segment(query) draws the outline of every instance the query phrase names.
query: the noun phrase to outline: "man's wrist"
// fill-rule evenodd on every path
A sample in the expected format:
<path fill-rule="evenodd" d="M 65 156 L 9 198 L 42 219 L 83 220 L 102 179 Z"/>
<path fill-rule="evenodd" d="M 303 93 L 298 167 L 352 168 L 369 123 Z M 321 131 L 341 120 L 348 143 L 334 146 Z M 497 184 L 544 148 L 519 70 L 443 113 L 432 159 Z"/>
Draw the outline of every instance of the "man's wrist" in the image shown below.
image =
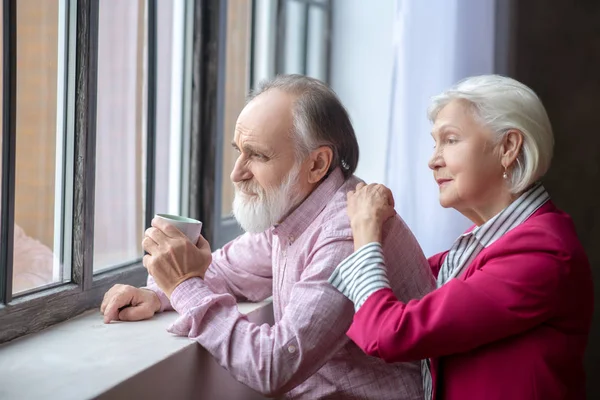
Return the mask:
<path fill-rule="evenodd" d="M 144 290 L 145 290 L 151 293 L 152 295 L 152 302 L 154 305 L 154 307 L 153 308 L 155 313 L 157 313 L 161 311 L 162 305 L 160 298 L 156 292 L 150 289 L 144 288 L 141 289 Z"/>

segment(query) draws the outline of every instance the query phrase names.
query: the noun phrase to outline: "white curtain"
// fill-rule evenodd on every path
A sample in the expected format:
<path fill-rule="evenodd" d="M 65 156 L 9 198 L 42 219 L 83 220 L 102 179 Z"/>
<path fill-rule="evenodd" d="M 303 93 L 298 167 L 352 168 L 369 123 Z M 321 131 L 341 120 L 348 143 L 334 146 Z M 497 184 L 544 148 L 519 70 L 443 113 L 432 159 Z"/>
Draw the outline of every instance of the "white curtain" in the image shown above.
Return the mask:
<path fill-rule="evenodd" d="M 393 191 L 397 210 L 416 236 L 427 256 L 448 249 L 452 243 L 471 223 L 456 211 L 444 209 L 438 203 L 438 188 L 427 165 L 433 150 L 433 141 L 430 135 L 432 125 L 425 116 L 430 97 L 439 93 L 464 77 L 482 74 L 492 73 L 494 68 L 495 14 L 496 0 L 397 0 L 394 45 L 395 49 L 386 175 L 386 183 Z"/>

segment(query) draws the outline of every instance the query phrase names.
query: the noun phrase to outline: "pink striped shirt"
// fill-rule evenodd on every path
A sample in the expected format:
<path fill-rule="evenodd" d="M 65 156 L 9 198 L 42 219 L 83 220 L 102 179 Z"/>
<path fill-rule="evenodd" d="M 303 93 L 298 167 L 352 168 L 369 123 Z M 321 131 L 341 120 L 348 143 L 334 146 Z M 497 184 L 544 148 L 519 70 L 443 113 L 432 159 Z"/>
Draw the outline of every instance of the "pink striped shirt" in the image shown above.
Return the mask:
<path fill-rule="evenodd" d="M 215 252 L 204 281 L 198 278 L 189 279 L 178 286 L 171 296 L 171 303 L 149 278 L 149 287 L 158 293 L 164 309 L 174 308 L 181 316 L 168 330 L 173 333 L 190 337 L 207 349 L 237 380 L 266 395 L 291 398 L 398 399 L 423 399 L 419 362 L 387 364 L 381 360 L 365 355 L 346 335 L 354 314 L 353 303 L 328 283 L 328 279 L 338 264 L 353 252 L 352 234 L 346 211 L 346 193 L 360 181 L 354 177 L 345 181 L 339 169 L 334 171 L 285 221 L 261 234 L 244 234 Z M 397 296 L 405 300 L 420 298 L 434 288 L 434 281 L 428 263 L 415 239 L 400 218 L 396 217 L 385 226 L 383 248 L 389 270 L 390 283 Z M 250 322 L 237 311 L 237 300 L 261 301 L 273 295 L 275 325 L 258 325 Z"/>

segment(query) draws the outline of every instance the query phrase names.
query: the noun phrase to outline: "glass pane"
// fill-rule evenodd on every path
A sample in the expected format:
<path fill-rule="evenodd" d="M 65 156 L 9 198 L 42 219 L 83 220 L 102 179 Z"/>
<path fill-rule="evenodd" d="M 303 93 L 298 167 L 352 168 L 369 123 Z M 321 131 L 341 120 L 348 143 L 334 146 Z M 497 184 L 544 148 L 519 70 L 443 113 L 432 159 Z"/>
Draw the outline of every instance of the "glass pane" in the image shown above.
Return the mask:
<path fill-rule="evenodd" d="M 254 88 L 258 83 L 275 75 L 276 67 L 276 57 L 278 30 L 277 22 L 279 3 L 277 0 L 255 0 L 254 5 L 252 47 L 252 80 L 251 84 Z"/>
<path fill-rule="evenodd" d="M 146 29 L 144 0 L 104 0 L 99 3 L 99 31 L 96 166 L 94 252 L 94 272 L 137 260 L 143 256 L 141 242 L 144 230 L 145 186 L 146 80 L 145 45 Z"/>
<path fill-rule="evenodd" d="M 157 213 L 180 214 L 181 194 L 181 164 L 182 126 L 183 66 L 184 0 L 179 0 L 157 2 L 157 68 L 156 145 L 155 190 L 155 209 Z"/>
<path fill-rule="evenodd" d="M 245 99 L 249 89 L 249 79 L 251 24 L 252 2 L 245 0 L 229 0 L 228 5 L 227 26 L 225 94 L 224 111 L 224 116 L 222 180 L 222 201 L 221 208 L 223 217 L 231 215 L 234 190 L 229 176 L 233 168 L 236 158 L 236 154 L 230 144 L 234 137 L 235 124 L 238 116 L 245 104 Z"/>
<path fill-rule="evenodd" d="M 308 5 L 304 3 L 293 1 L 288 1 L 285 6 L 286 17 L 285 34 L 285 45 L 283 50 L 284 64 L 282 73 L 291 74 L 305 74 L 306 44 L 306 37 Z"/>
<path fill-rule="evenodd" d="M 64 61 L 58 54 L 64 55 L 64 47 L 59 46 L 59 13 L 61 1 L 57 0 L 38 1 L 34 0 L 19 0 L 17 4 L 17 84 L 15 198 L 15 214 L 13 268 L 13 294 L 20 293 L 62 280 L 59 251 L 61 242 L 60 231 L 62 215 L 62 194 L 61 181 L 56 179 L 63 174 L 63 159 L 56 156 L 63 143 L 63 132 L 56 129 L 61 125 L 63 103 L 58 99 L 62 99 L 63 81 L 59 74 L 64 74 Z M 65 24 L 64 13 L 60 21 Z"/>
<path fill-rule="evenodd" d="M 309 8 L 309 18 L 307 38 L 308 38 L 307 51 L 307 66 L 306 75 L 310 76 L 323 81 L 327 81 L 327 57 L 328 27 L 328 13 L 323 7 L 313 6 Z"/>

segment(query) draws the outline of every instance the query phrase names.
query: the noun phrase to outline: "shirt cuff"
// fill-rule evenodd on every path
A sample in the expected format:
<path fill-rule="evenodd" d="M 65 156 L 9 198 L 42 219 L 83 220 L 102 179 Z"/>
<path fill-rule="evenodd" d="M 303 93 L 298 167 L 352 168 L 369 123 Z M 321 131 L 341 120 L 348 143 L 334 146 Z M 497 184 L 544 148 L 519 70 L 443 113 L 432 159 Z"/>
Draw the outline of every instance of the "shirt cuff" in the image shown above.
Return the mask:
<path fill-rule="evenodd" d="M 190 278 L 178 285 L 171 294 L 171 304 L 178 313 L 182 315 L 191 309 L 200 305 L 207 301 L 209 296 L 214 295 L 214 294 L 208 287 L 204 281 L 200 278 Z"/>
<path fill-rule="evenodd" d="M 329 279 L 329 282 L 354 303 L 355 311 L 358 311 L 370 295 L 379 290 L 385 288 L 391 288 L 386 272 L 384 261 L 383 253 L 380 243 L 373 242 L 365 245 L 352 254 L 339 264 Z"/>

